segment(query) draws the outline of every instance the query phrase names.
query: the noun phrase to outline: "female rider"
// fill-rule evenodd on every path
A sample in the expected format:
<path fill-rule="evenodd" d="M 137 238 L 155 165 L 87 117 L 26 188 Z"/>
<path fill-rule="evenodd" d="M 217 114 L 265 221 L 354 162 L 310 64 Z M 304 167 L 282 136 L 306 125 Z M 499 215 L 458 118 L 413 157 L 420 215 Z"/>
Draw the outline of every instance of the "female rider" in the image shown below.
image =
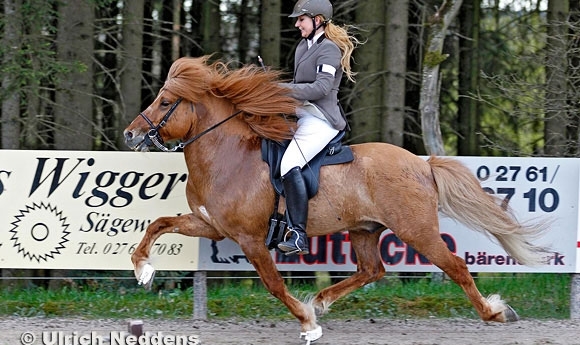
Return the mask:
<path fill-rule="evenodd" d="M 348 33 L 347 27 L 341 27 L 332 23 L 333 8 L 329 0 L 298 0 L 290 17 L 296 18 L 295 27 L 299 29 L 303 39 L 298 45 L 295 52 L 294 73 L 293 82 L 282 84 L 291 90 L 291 95 L 303 103 L 295 111 L 298 118 L 296 131 L 281 161 L 281 173 L 286 201 L 286 207 L 289 219 L 289 227 L 283 242 L 278 244 L 278 248 L 288 255 L 310 253 L 306 231 L 308 212 L 308 197 L 301 169 L 326 146 L 347 124 L 338 104 L 338 91 L 343 73 L 354 83 L 354 74 L 351 70 L 350 61 L 352 52 L 359 41 Z"/>

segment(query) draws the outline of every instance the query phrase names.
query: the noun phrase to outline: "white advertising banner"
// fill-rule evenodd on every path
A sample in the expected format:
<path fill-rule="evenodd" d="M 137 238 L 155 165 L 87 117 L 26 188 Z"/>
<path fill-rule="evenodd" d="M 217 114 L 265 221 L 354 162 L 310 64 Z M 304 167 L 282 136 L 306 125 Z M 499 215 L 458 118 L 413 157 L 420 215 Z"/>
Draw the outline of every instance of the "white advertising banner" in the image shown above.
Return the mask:
<path fill-rule="evenodd" d="M 0 268 L 95 269 L 132 269 L 130 256 L 141 239 L 147 226 L 158 217 L 188 212 L 185 196 L 186 169 L 182 154 L 162 153 L 55 151 L 24 151 L 0 150 L 0 208 L 2 213 L 0 232 Z M 161 236 L 152 249 L 152 256 L 157 268 L 165 270 L 196 269 L 198 239 L 172 234 Z"/>
<path fill-rule="evenodd" d="M 187 170 L 181 153 L 96 152 L 70 151 L 22 151 L 0 150 L 0 268 L 93 269 L 132 269 L 130 257 L 148 225 L 158 217 L 176 215 L 189 212 L 185 198 Z M 510 205 L 520 220 L 548 219 L 552 222 L 549 233 L 534 242 L 551 246 L 556 253 L 548 265 L 534 268 L 519 265 L 489 238 L 449 219 L 440 218 L 441 234 L 451 251 L 465 260 L 470 270 L 476 272 L 580 272 L 580 237 L 578 229 L 580 159 L 479 157 L 456 157 L 471 169 L 487 191 L 498 195 Z M 174 234 L 160 236 L 152 250 L 151 258 L 157 270 L 246 270 L 254 270 L 237 245 L 229 240 L 217 242 Z M 311 239 L 311 255 L 287 257 L 271 251 L 279 269 L 285 271 L 355 271 L 357 258 L 351 251 L 348 233 L 339 233 Z M 388 271 L 411 272 L 438 272 L 437 268 L 387 230 L 379 243 L 382 260 Z"/>
<path fill-rule="evenodd" d="M 540 158 L 460 157 L 461 161 L 471 169 L 481 182 L 485 190 L 501 197 L 513 210 L 520 222 L 546 220 L 551 222 L 549 232 L 542 238 L 531 240 L 535 243 L 549 246 L 556 252 L 547 265 L 535 268 L 519 265 L 509 258 L 501 248 L 481 234 L 472 231 L 448 219 L 441 219 L 440 223 L 442 231 L 447 231 L 457 239 L 457 254 L 464 259 L 471 271 L 480 272 L 576 272 L 578 268 L 578 204 L 579 196 L 580 160 L 564 158 Z"/>

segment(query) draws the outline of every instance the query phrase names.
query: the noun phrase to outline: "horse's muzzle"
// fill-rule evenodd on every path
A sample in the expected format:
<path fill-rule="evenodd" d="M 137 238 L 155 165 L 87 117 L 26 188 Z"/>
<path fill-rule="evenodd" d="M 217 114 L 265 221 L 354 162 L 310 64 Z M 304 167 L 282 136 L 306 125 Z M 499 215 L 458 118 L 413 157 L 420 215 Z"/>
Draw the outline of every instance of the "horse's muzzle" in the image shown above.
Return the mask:
<path fill-rule="evenodd" d="M 147 135 L 139 134 L 141 135 L 136 135 L 131 131 L 125 129 L 124 134 L 125 143 L 132 151 L 142 151 L 140 152 L 148 151 L 150 146 L 153 144 Z"/>

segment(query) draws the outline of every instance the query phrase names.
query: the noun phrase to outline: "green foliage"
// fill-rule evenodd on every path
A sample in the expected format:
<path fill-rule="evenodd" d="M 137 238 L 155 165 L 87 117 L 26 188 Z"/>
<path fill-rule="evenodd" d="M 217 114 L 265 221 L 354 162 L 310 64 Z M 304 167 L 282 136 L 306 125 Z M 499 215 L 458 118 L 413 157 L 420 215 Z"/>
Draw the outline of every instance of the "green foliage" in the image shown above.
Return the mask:
<path fill-rule="evenodd" d="M 444 61 L 449 57 L 449 54 L 442 54 L 438 52 L 427 51 L 424 58 L 424 62 L 425 66 L 430 67 L 434 67 L 440 64 Z"/>
<path fill-rule="evenodd" d="M 544 91 L 544 72 L 546 28 L 545 18 L 540 13 L 534 12 L 518 15 L 512 12 L 506 12 L 495 18 L 489 12 L 481 18 L 480 56 L 482 75 L 478 94 L 473 96 L 480 100 L 481 128 L 487 155 L 514 156 L 528 156 L 538 152 L 543 146 Z"/>
<path fill-rule="evenodd" d="M 5 289 L 0 292 L 0 315 L 35 316 L 76 316 L 90 318 L 153 318 L 157 317 L 172 318 L 190 318 L 193 312 L 192 289 L 149 292 L 139 288 L 116 287 L 109 283 L 73 288 L 65 288 L 55 291 L 38 288 L 34 289 L 16 290 Z M 449 281 L 434 283 L 426 278 L 403 284 L 398 278 L 386 278 L 379 282 L 359 289 L 333 304 L 329 314 L 323 317 L 332 319 L 385 318 L 463 317 L 477 319 L 477 314 L 459 286 Z M 549 318 L 564 319 L 569 317 L 569 302 L 570 276 L 565 274 L 510 274 L 492 275 L 480 274 L 476 282 L 483 295 L 498 293 L 524 318 Z M 234 280 L 208 288 L 208 312 L 210 318 L 266 319 L 291 320 L 292 316 L 283 305 L 260 285 L 246 284 Z M 316 293 L 317 287 L 308 285 L 289 286 L 291 292 L 303 301 Z"/>
<path fill-rule="evenodd" d="M 527 12 L 518 12 L 503 10 L 495 13 L 493 8 L 485 7 L 481 10 L 480 33 L 477 49 L 480 67 L 480 78 L 477 89 L 471 94 L 460 97 L 473 97 L 478 103 L 479 125 L 479 140 L 482 146 L 481 154 L 495 156 L 527 156 L 541 154 L 544 145 L 543 138 L 545 110 L 545 68 L 546 54 L 550 51 L 546 50 L 547 26 L 545 13 L 533 11 Z M 441 128 L 447 154 L 454 154 L 457 142 L 457 117 L 462 115 L 457 113 L 458 91 L 458 54 L 452 54 L 441 66 Z M 454 42 L 448 36 L 446 46 L 451 46 Z"/>
<path fill-rule="evenodd" d="M 18 90 L 24 94 L 31 91 L 37 92 L 37 85 L 49 86 L 53 85 L 72 72 L 83 72 L 88 68 L 79 64 L 68 65 L 58 60 L 54 47 L 57 29 L 55 25 L 58 14 L 54 9 L 57 2 L 56 0 L 41 1 L 29 0 L 23 2 L 20 15 L 21 39 L 17 48 L 0 44 L 0 56 L 2 60 L 0 64 L 0 73 L 4 75 L 10 75 L 13 85 L 1 88 L 5 92 L 9 92 L 13 89 Z M 5 18 L 0 18 L 0 24 L 4 29 L 5 23 Z M 3 58 L 9 53 L 12 58 L 7 61 Z M 1 99 L 6 95 L 0 95 Z"/>

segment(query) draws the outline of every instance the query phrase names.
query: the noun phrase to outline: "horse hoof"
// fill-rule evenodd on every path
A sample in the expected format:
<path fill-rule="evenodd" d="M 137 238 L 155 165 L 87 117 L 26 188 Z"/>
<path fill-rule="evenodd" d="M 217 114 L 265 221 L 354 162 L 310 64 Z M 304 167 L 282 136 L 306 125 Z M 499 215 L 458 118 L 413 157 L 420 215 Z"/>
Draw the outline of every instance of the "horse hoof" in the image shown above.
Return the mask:
<path fill-rule="evenodd" d="M 505 322 L 515 322 L 520 320 L 519 316 L 515 310 L 510 306 L 506 304 L 506 308 L 503 313 L 504 313 Z"/>
<path fill-rule="evenodd" d="M 155 270 L 152 265 L 148 264 L 145 264 L 142 269 L 141 275 L 140 276 L 138 280 L 138 284 L 144 286 L 144 288 L 148 290 L 151 289 L 152 284 L 155 274 Z"/>
<path fill-rule="evenodd" d="M 499 295 L 495 294 L 487 297 L 487 301 L 491 310 L 490 317 L 485 321 L 492 321 L 505 323 L 506 322 L 514 322 L 519 320 L 519 316 L 513 308 L 503 301 Z"/>
<path fill-rule="evenodd" d="M 317 326 L 314 330 L 303 332 L 300 333 L 300 337 L 302 340 L 303 336 L 305 341 L 306 339 L 306 341 L 305 345 L 309 345 L 313 342 L 321 338 L 322 336 L 322 330 L 321 326 Z"/>

